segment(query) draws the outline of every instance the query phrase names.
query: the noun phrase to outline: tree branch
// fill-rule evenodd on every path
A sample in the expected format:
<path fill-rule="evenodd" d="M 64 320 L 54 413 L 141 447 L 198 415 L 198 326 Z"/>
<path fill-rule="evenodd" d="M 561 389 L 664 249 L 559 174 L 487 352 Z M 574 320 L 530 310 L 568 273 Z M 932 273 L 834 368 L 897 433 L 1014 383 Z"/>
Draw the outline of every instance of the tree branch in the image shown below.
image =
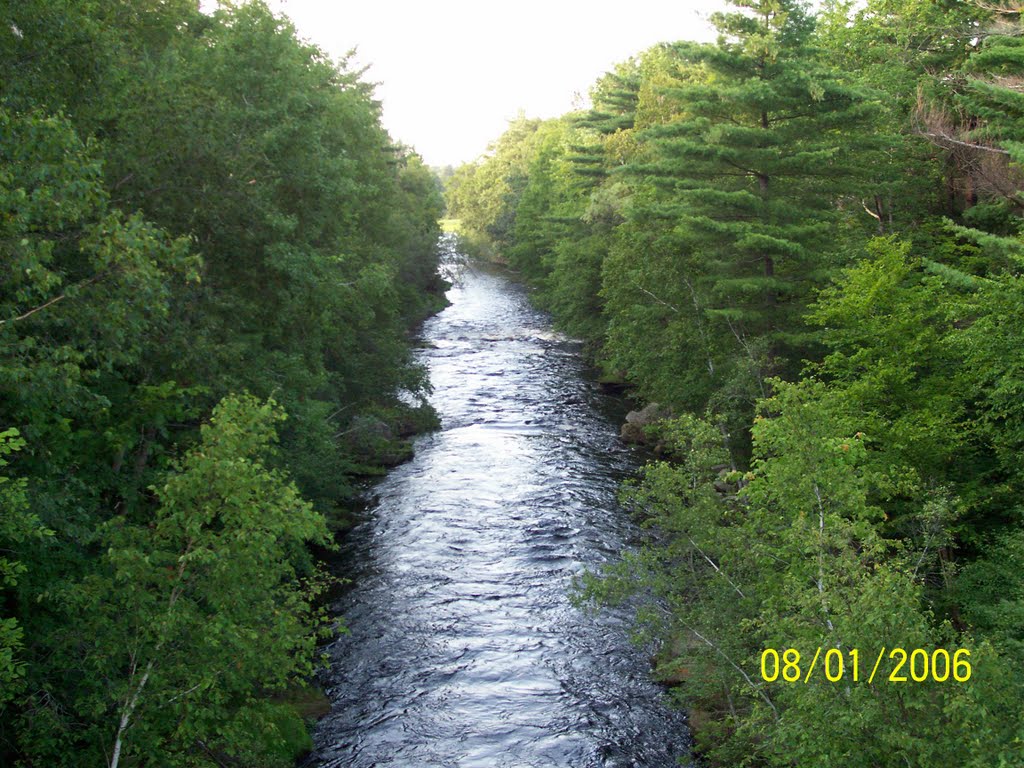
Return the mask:
<path fill-rule="evenodd" d="M 109 764 L 109 768 L 117 768 L 123 744 L 123 736 L 129 725 L 131 716 L 148 681 L 153 667 L 152 659 L 148 664 L 142 677 L 131 696 L 125 705 L 117 732 L 112 755 Z"/>
<path fill-rule="evenodd" d="M 746 596 L 741 590 L 729 577 L 696 543 L 689 535 L 687 538 L 690 543 L 701 556 L 712 566 L 714 570 L 726 580 L 741 597 L 745 598 Z"/>
<path fill-rule="evenodd" d="M 944 146 L 942 142 L 946 142 L 955 145 L 997 154 L 1010 155 L 1010 152 L 1004 149 L 959 140 L 945 134 L 921 131 L 917 131 L 919 135 L 929 138 L 936 139 L 935 143 L 940 146 Z"/>
<path fill-rule="evenodd" d="M 661 299 L 650 291 L 644 288 L 635 281 L 630 278 L 629 282 L 642 292 L 650 297 L 660 304 L 668 308 L 677 314 L 681 313 L 679 309 L 671 304 Z"/>
<path fill-rule="evenodd" d="M 710 640 L 702 635 L 697 630 L 687 626 L 687 629 L 697 638 L 721 656 L 739 673 L 752 689 L 756 691 L 772 710 L 777 721 L 780 717 L 777 709 L 773 703 L 760 686 L 756 685 L 742 668 L 737 665 L 729 656 Z"/>
<path fill-rule="evenodd" d="M 10 320 L 14 322 L 26 319 L 36 313 L 66 298 L 66 293 L 62 293 L 56 297 L 28 311 L 21 315 Z M 9 320 L 0 320 L 0 325 L 6 324 Z"/>
<path fill-rule="evenodd" d="M 0 320 L 0 327 L 8 322 L 16 322 L 27 318 L 44 309 L 61 301 L 67 297 L 67 290 L 59 295 L 17 317 Z M 109 274 L 110 270 L 106 270 L 98 274 L 73 286 L 75 288 L 81 288 L 97 282 L 105 277 Z"/>

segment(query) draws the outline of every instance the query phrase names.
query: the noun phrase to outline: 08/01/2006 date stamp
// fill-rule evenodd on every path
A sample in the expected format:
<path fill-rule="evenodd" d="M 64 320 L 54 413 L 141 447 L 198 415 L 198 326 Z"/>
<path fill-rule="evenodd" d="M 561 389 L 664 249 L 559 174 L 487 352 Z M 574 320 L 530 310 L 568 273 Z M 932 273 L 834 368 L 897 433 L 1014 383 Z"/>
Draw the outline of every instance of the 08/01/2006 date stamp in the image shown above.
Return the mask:
<path fill-rule="evenodd" d="M 942 648 L 929 651 L 919 648 L 909 650 L 898 647 L 880 649 L 867 676 L 870 657 L 866 658 L 863 668 L 861 654 L 857 648 L 843 652 L 837 648 L 824 649 L 818 646 L 809 664 L 799 651 L 793 648 L 780 650 L 769 648 L 762 651 L 760 669 L 764 682 L 808 683 L 813 676 L 822 677 L 833 684 L 841 681 L 856 682 L 922 683 L 928 681 L 943 683 L 949 681 L 966 682 L 971 678 L 970 650 L 961 648 L 951 652 Z"/>

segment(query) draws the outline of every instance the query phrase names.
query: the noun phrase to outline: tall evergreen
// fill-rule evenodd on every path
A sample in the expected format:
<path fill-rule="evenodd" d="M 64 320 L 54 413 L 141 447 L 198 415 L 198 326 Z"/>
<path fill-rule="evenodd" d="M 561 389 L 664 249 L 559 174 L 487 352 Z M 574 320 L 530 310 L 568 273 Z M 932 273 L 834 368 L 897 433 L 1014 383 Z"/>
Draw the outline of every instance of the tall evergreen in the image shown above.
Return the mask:
<path fill-rule="evenodd" d="M 800 318 L 812 288 L 822 283 L 836 264 L 834 230 L 837 198 L 843 194 L 853 172 L 849 162 L 849 131 L 871 111 L 864 95 L 843 84 L 810 45 L 813 23 L 802 3 L 783 0 L 757 2 L 736 2 L 738 10 L 713 17 L 721 36 L 715 45 L 679 44 L 678 55 L 707 71 L 705 82 L 677 87 L 672 94 L 683 110 L 679 120 L 651 129 L 651 160 L 633 165 L 628 172 L 651 182 L 662 192 L 656 199 L 660 215 L 671 217 L 680 255 L 723 344 L 760 347 L 759 374 L 791 372 L 810 342 L 800 328 Z"/>

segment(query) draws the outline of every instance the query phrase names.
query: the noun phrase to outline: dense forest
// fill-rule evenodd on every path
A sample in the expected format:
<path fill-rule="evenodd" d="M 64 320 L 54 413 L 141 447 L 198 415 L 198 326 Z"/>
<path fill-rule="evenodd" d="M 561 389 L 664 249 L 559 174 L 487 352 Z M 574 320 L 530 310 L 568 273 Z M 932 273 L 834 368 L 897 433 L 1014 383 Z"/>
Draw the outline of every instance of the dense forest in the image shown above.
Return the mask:
<path fill-rule="evenodd" d="M 380 107 L 360 73 L 297 38 L 294 28 L 259 2 L 232 4 L 203 15 L 194 0 L 22 0 L 0 3 L 0 666 L 0 765 L 287 766 L 310 743 L 297 701 L 317 658 L 318 637 L 333 630 L 317 598 L 328 584 L 308 545 L 325 544 L 359 478 L 407 455 L 409 434 L 433 424 L 423 371 L 410 361 L 409 330 L 444 301 L 437 271 L 438 220 L 443 207 L 439 185 L 418 156 L 394 143 L 380 125 Z"/>
<path fill-rule="evenodd" d="M 658 647 L 653 673 L 688 712 L 699 761 L 710 766 L 1019 768 L 1024 762 L 1024 239 L 1024 6 L 1000 0 L 739 0 L 713 18 L 717 43 L 666 42 L 639 53 L 595 82 L 589 107 L 548 121 L 519 117 L 480 160 L 446 173 L 446 192 L 418 155 L 390 139 L 364 73 L 301 40 L 291 23 L 256 0 L 201 13 L 195 0 L 17 0 L 0 6 L 0 766 L 290 766 L 309 745 L 310 687 L 323 639 L 345 629 L 323 606 L 332 581 L 320 560 L 364 479 L 409 456 L 411 436 L 436 425 L 425 372 L 411 356 L 411 330 L 443 304 L 437 226 L 446 204 L 465 252 L 509 265 L 564 331 L 582 340 L 602 379 L 662 416 L 644 428 L 653 457 L 621 497 L 646 528 L 642 545 L 577 584 L 581 604 L 636 606 L 638 636 Z"/>
<path fill-rule="evenodd" d="M 661 641 L 656 673 L 690 710 L 698 750 L 709 764 L 736 766 L 1024 766 L 1024 542 L 1021 456 L 1024 451 L 1024 171 L 1024 36 L 1019 3 L 973 3 L 948 0 L 826 0 L 814 10 L 794 0 L 733 0 L 730 10 L 713 16 L 718 42 L 660 44 L 615 67 L 592 87 L 592 107 L 552 120 L 517 119 L 482 159 L 457 169 L 447 185 L 449 215 L 457 219 L 465 248 L 511 265 L 564 330 L 584 339 L 604 378 L 675 415 L 647 429 L 660 454 L 623 493 L 624 502 L 650 527 L 646 545 L 582 585 L 582 596 L 598 602 L 653 595 L 638 616 L 644 635 Z M 830 650 L 832 680 L 810 672 L 816 649 Z M 793 662 L 774 683 L 765 648 Z M 866 683 L 877 656 L 884 661 L 881 679 Z M 912 662 L 899 669 L 899 647 Z"/>

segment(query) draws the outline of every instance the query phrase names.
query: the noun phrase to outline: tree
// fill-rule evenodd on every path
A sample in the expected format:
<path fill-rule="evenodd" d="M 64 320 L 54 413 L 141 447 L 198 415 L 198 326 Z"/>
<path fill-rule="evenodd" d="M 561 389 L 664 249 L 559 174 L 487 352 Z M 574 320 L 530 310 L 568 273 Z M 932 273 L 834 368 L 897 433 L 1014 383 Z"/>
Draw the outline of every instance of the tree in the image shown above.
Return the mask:
<path fill-rule="evenodd" d="M 489 149 L 489 154 L 476 163 L 460 167 L 449 181 L 446 194 L 449 215 L 460 220 L 460 232 L 465 234 L 489 255 L 507 258 L 506 250 L 512 244 L 515 210 L 528 177 L 528 167 L 532 150 L 532 138 L 541 121 L 526 118 L 522 113 Z"/>
<path fill-rule="evenodd" d="M 316 596 L 299 580 L 294 558 L 306 542 L 326 542 L 326 524 L 283 473 L 265 464 L 276 438 L 275 425 L 285 418 L 277 405 L 247 397 L 225 398 L 202 429 L 201 441 L 152 490 L 159 504 L 151 521 L 112 518 L 100 532 L 104 552 L 96 569 L 80 580 L 53 585 L 54 596 L 67 618 L 60 630 L 43 639 L 53 667 L 74 678 L 51 677 L 32 691 L 21 733 L 35 759 L 58 765 L 106 762 L 111 768 L 138 757 L 159 755 L 162 765 L 194 765 L 197 757 L 224 755 L 246 760 L 268 760 L 259 747 L 265 740 L 285 742 L 288 712 L 267 704 L 263 696 L 311 673 L 317 622 L 311 603 Z M 286 749 L 274 764 L 286 765 L 291 756 Z"/>
<path fill-rule="evenodd" d="M 741 338 L 767 339 L 765 367 L 769 371 L 787 370 L 785 360 L 807 345 L 799 335 L 799 316 L 811 286 L 829 271 L 824 237 L 844 176 L 852 175 L 846 154 L 851 148 L 838 134 L 868 114 L 870 107 L 858 92 L 841 84 L 835 72 L 820 64 L 809 47 L 813 23 L 799 4 L 786 2 L 742 3 L 747 10 L 714 17 L 722 36 L 717 46 L 684 46 L 680 54 L 708 69 L 707 83 L 679 88 L 674 95 L 683 104 L 683 118 L 652 130 L 655 160 L 634 166 L 632 173 L 649 176 L 670 194 L 681 246 L 699 265 L 693 278 L 709 301 L 708 314 Z"/>
<path fill-rule="evenodd" d="M 0 488 L 6 507 L 2 525 L 4 612 L 1 649 L 0 761 L 74 765 L 148 760 L 163 765 L 286 764 L 308 738 L 295 710 L 273 701 L 282 684 L 301 684 L 314 661 L 316 619 L 310 615 L 318 584 L 307 543 L 323 541 L 324 519 L 351 493 L 356 474 L 376 472 L 409 449 L 403 438 L 383 440 L 370 451 L 350 436 L 373 415 L 402 432 L 431 424 L 424 371 L 411 363 L 407 329 L 440 303 L 436 243 L 441 202 L 432 179 L 418 158 L 389 140 L 371 87 L 346 65 L 299 41 L 291 24 L 259 2 L 226 5 L 208 17 L 190 0 L 100 3 L 29 0 L 0 9 L 0 413 L 21 437 L 2 442 L 11 477 Z M 280 400 L 291 416 L 275 452 L 268 449 L 280 409 L 232 394 L 246 391 Z M 422 396 L 419 409 L 404 403 L 408 394 Z"/>

